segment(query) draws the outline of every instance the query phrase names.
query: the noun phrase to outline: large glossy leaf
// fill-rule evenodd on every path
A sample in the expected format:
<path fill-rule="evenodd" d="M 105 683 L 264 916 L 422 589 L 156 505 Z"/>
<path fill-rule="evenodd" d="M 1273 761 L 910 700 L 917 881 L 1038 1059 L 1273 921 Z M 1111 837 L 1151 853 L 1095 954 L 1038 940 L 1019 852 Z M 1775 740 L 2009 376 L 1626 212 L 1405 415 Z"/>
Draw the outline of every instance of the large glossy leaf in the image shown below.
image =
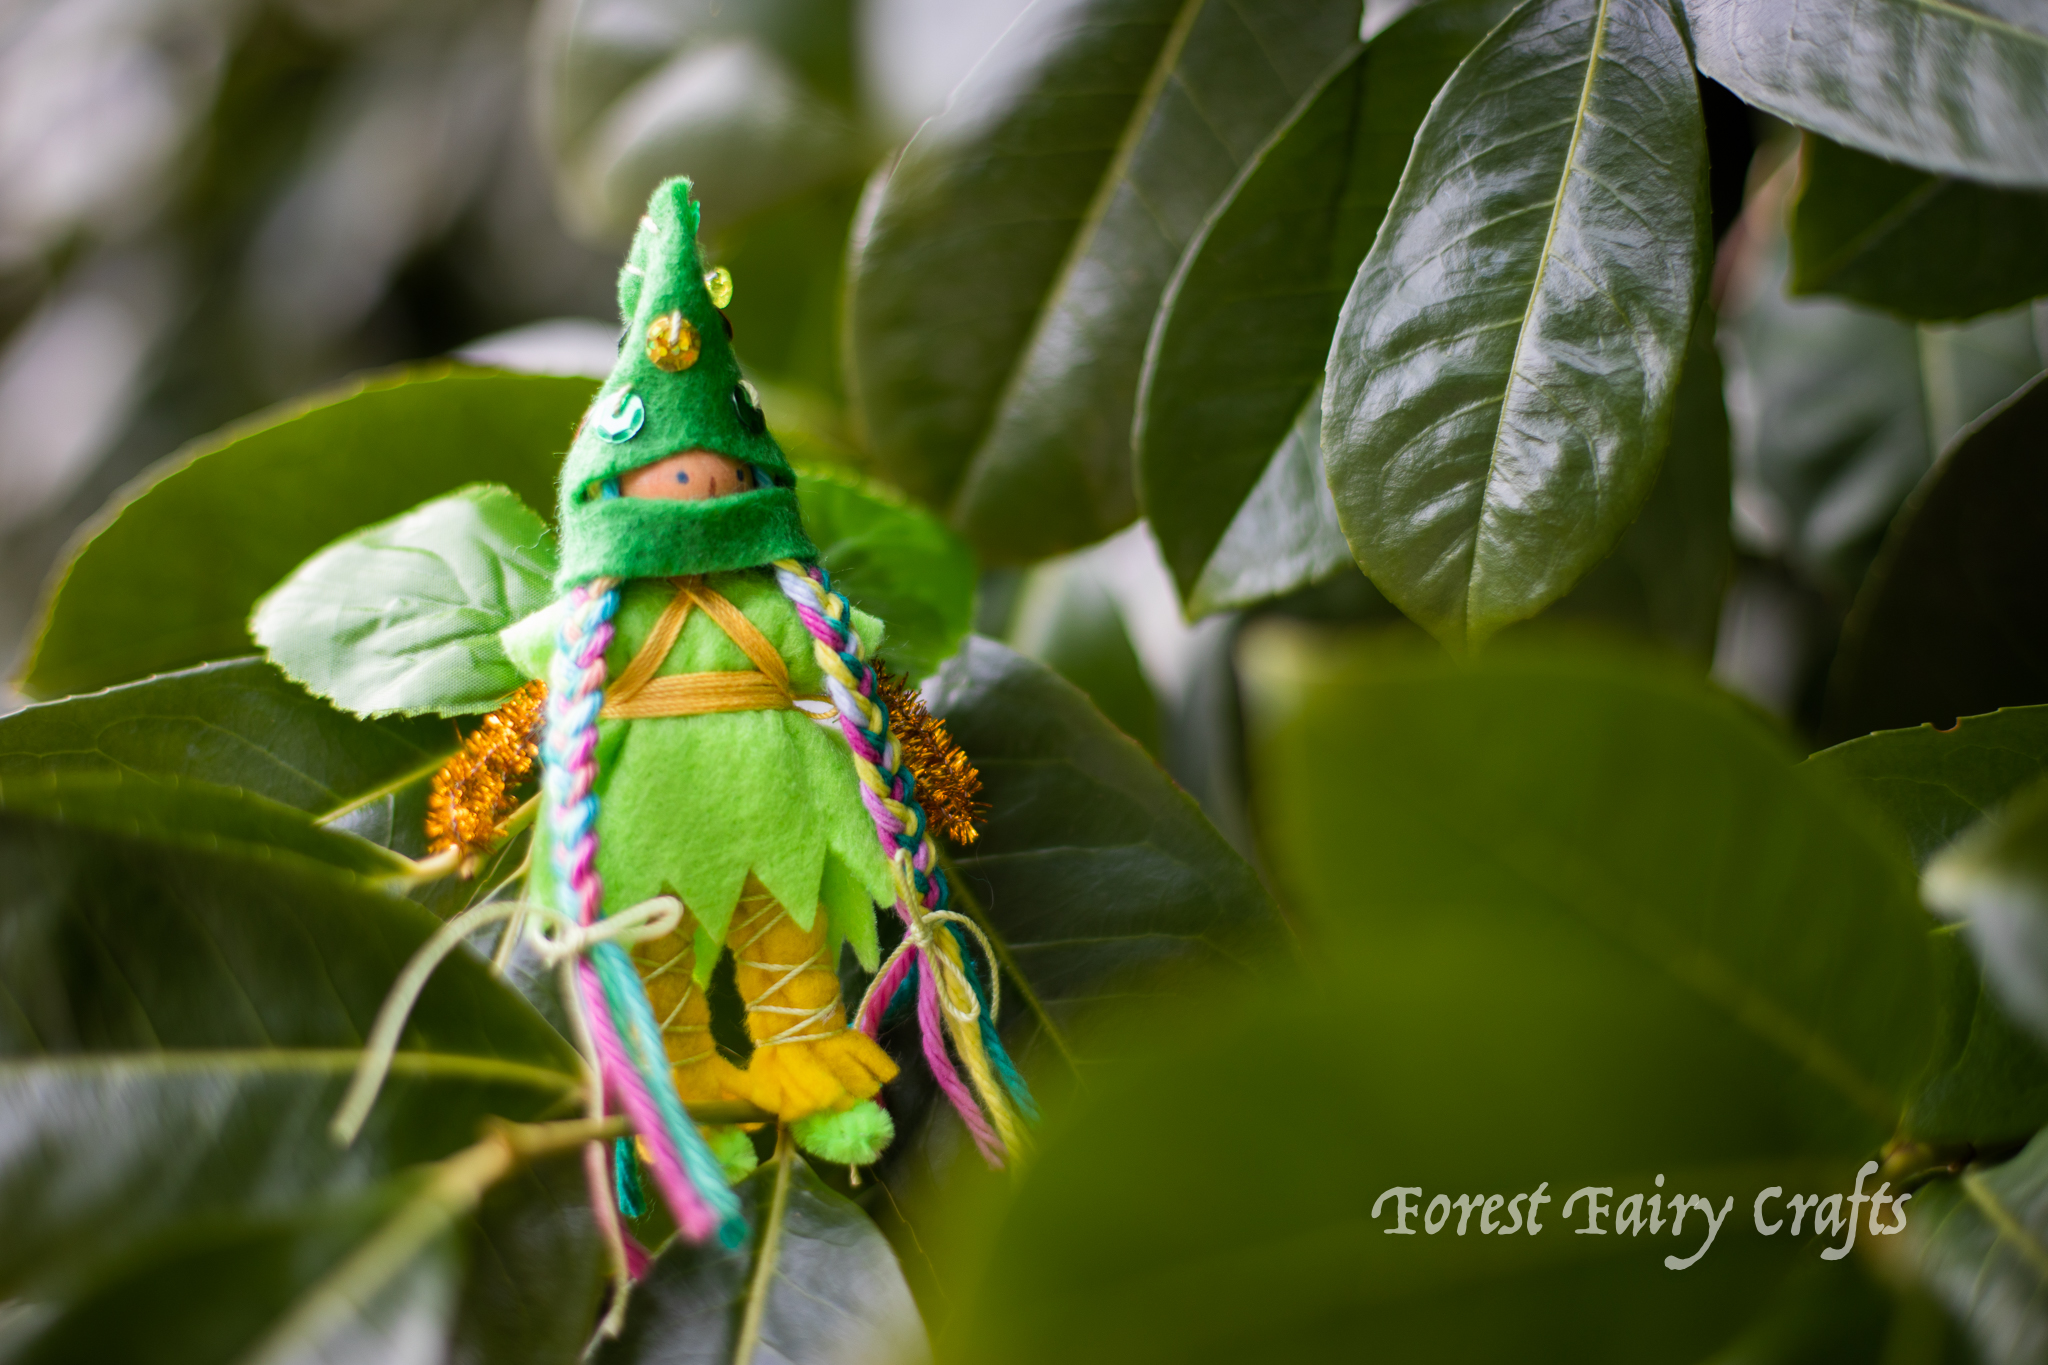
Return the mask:
<path fill-rule="evenodd" d="M 0 777 L 75 771 L 173 777 L 247 791 L 300 810 L 323 814 L 366 792 L 407 776 L 422 778 L 453 744 L 447 727 L 432 721 L 359 721 L 308 695 L 261 659 L 241 659 L 206 665 L 89 695 L 26 707 L 0 720 Z"/>
<path fill-rule="evenodd" d="M 929 1356 L 918 1315 L 889 1244 L 860 1208 L 826 1185 L 803 1157 L 791 1150 L 766 1164 L 739 1186 L 742 1208 L 753 1234 L 747 1246 L 733 1250 L 670 1244 L 634 1290 L 623 1333 L 595 1357 L 603 1365 L 643 1365 L 689 1361 L 748 1361 L 758 1365 L 864 1365 L 885 1361 L 913 1365 Z"/>
<path fill-rule="evenodd" d="M 1958 838 L 1927 866 L 1922 889 L 1930 905 L 1960 919 L 1988 979 L 2007 1010 L 2048 1045 L 2048 780 L 2039 780 L 2019 792 L 1997 812 Z"/>
<path fill-rule="evenodd" d="M 1851 612 L 1833 674 L 1821 730 L 1832 739 L 1927 721 L 1941 725 L 2003 706 L 2048 702 L 2048 553 L 2048 378 L 2041 378 L 1967 430 L 1903 508 Z"/>
<path fill-rule="evenodd" d="M 237 851 L 241 856 L 261 861 L 280 853 L 323 863 L 365 877 L 391 876 L 404 871 L 404 863 L 382 847 L 358 837 L 313 823 L 306 814 L 249 792 L 171 777 L 148 777 L 122 772 L 60 772 L 0 778 L 0 809 L 49 818 L 78 829 L 137 835 L 169 844 Z"/>
<path fill-rule="evenodd" d="M 0 841 L 10 873 L 0 910 L 0 1089 L 0 1204 L 10 1212 L 0 1285 L 79 1285 L 104 1271 L 110 1257 L 188 1223 L 244 1216 L 267 1220 L 363 1190 L 407 1164 L 444 1157 L 473 1140 L 482 1117 L 533 1118 L 564 1102 L 575 1083 L 574 1061 L 560 1037 L 478 963 L 458 954 L 432 980 L 409 1023 L 391 1084 L 354 1147 L 338 1149 L 324 1133 L 379 1003 L 401 964 L 437 924 L 427 911 L 280 850 L 254 860 L 231 846 L 205 850 L 160 841 L 146 824 L 119 834 L 12 812 L 0 817 Z"/>
<path fill-rule="evenodd" d="M 1684 0 L 1699 68 L 1751 105 L 1862 151 L 1929 170 L 2002 185 L 2048 187 L 2048 30 L 2036 8 L 2021 4 L 1961 4 L 1935 0 Z"/>
<path fill-rule="evenodd" d="M 45 697 L 93 689 L 250 651 L 247 617 L 256 600 L 311 554 L 339 537 L 478 479 L 507 483 L 532 506 L 551 507 L 560 458 L 594 386 L 589 381 L 435 366 L 371 379 L 263 413 L 197 442 L 153 469 L 96 521 L 52 587 L 23 685 L 31 695 Z"/>
<path fill-rule="evenodd" d="M 1753 546 L 1781 555 L 1844 603 L 1853 595 L 1897 510 L 1932 464 L 1936 453 L 1962 427 L 2010 395 L 2043 367 L 2032 318 L 2024 311 L 1995 315 L 1958 328 L 1920 326 L 1825 298 L 1790 299 L 1784 291 L 1790 257 L 1779 214 L 1790 172 L 1754 200 L 1746 216 L 1743 277 L 1727 301 L 1722 340 L 1729 353 L 1729 411 L 1736 438 L 1736 505 Z"/>
<path fill-rule="evenodd" d="M 1946 731 L 1929 726 L 1871 734 L 1813 755 L 1805 766 L 1854 788 L 1889 817 L 1913 857 L 1922 866 L 1957 835 L 2026 784 L 2048 774 L 2048 707 L 2031 707 L 1965 718 Z M 2016 1027 L 1983 983 L 1969 953 L 1952 930 L 1934 934 L 1939 1022 L 1934 1060 L 1909 1103 L 1901 1124 L 1901 1137 L 1939 1144 L 1991 1144 L 2026 1136 L 2048 1122 L 2048 1051 Z"/>
<path fill-rule="evenodd" d="M 936 517 L 887 488 L 842 471 L 812 466 L 803 469 L 798 488 L 806 527 L 835 585 L 864 609 L 882 618 L 887 626 L 882 650 L 891 669 L 921 680 L 958 648 L 972 624 L 977 569 L 971 549 Z"/>
<path fill-rule="evenodd" d="M 1257 525 L 1266 554 L 1299 553 L 1291 524 L 1258 515 L 1240 531 L 1238 512 L 1283 464 L 1280 450 L 1296 441 L 1303 404 L 1316 396 L 1338 311 L 1397 186 L 1412 141 L 1436 92 L 1473 45 L 1512 8 L 1512 0 L 1443 0 L 1404 17 L 1376 36 L 1363 54 L 1327 79 L 1250 163 L 1188 248 L 1162 298 L 1149 341 L 1134 437 L 1144 510 L 1185 598 L 1191 596 L 1229 528 L 1242 540 Z M 1219 583 L 1203 599 L 1216 606 L 1245 599 Z M 1241 557 L 1235 544 L 1216 573 L 1223 578 Z"/>
<path fill-rule="evenodd" d="M 1313 971 L 1250 999 L 1209 1000 L 1147 1031 L 1135 1057 L 1101 1069 L 998 1219 L 987 1273 L 941 1356 L 964 1360 L 1193 1361 L 1346 1358 L 1366 1338 L 1376 1361 L 1701 1361 L 1735 1338 L 1788 1269 L 1819 1254 L 1818 1242 L 1756 1233 L 1749 1209 L 1759 1189 L 1842 1190 L 1888 1128 L 1925 1036 L 1925 951 L 1905 871 L 1854 810 L 1799 773 L 1775 739 L 1695 679 L 1614 659 L 1530 654 L 1503 643 L 1486 669 L 1457 668 L 1433 654 L 1286 645 L 1271 637 L 1246 642 L 1254 667 L 1256 782 L 1276 873 L 1316 943 Z M 1698 1191 L 1731 1212 L 1705 1256 L 1682 1272 L 1666 1266 L 1705 1242 L 1703 1226 L 1584 1237 L 1585 1199 L 1567 1217 L 1564 1203 L 1583 1185 L 1625 1196 Z M 1196 1096 L 1239 1077 L 1313 1105 L 1313 1119 L 1246 1134 L 1237 1123 L 1176 1124 L 1171 1143 L 1141 1138 Z M 1419 1187 L 1418 1213 L 1436 1196 L 1500 1195 L 1502 1201 L 1403 1239 L 1384 1191 Z M 1486 1236 L 1509 1222 L 1508 1199 L 1540 1188 L 1549 1199 L 1540 1235 Z"/>
<path fill-rule="evenodd" d="M 1792 293 L 1829 293 L 1916 320 L 1954 320 L 2014 306 L 2048 292 L 2048 252 L 2041 244 L 2048 231 L 2048 194 L 1997 189 L 1889 162 L 1809 134 L 1802 143 L 1800 187 L 1791 208 Z"/>
<path fill-rule="evenodd" d="M 1723 394 L 1723 369 L 1713 344 L 1714 322 L 1710 309 L 1701 309 L 1675 399 L 1669 440 L 1655 483 L 1639 514 L 1606 558 L 1594 566 L 1571 591 L 1528 624 L 1532 627 L 1564 621 L 1591 621 L 1665 644 L 1705 662 L 1714 652 L 1731 561 L 1730 525 L 1731 441 Z"/>
<path fill-rule="evenodd" d="M 1655 0 L 1549 0 L 1520 9 L 1472 50 L 1431 107 L 1385 221 L 1350 290 L 1329 356 L 1324 401 L 1323 454 L 1344 530 L 1361 565 L 1392 602 L 1447 643 L 1466 648 L 1561 597 L 1618 539 L 1654 485 L 1706 258 L 1705 145 L 1696 85 L 1675 14 Z"/>
<path fill-rule="evenodd" d="M 505 654 L 497 633 L 552 602 L 558 559 L 547 524 L 510 489 L 481 483 L 420 505 L 396 518 L 352 532 L 311 557 L 257 603 L 249 623 L 250 633 L 287 676 L 360 716 L 480 713 L 493 709 L 527 680 Z"/>
<path fill-rule="evenodd" d="M 1911 1207 L 1906 1243 L 1915 1272 L 1968 1328 L 1984 1365 L 2030 1365 L 2048 1352 L 2048 1135 L 2037 1136 L 2017 1157 L 2001 1165 L 1971 1169 L 1955 1180 L 1940 1180 L 1922 1189 Z"/>
<path fill-rule="evenodd" d="M 1147 332 L 1168 276 L 1218 198 L 1299 100 L 1355 44 L 1357 5 L 1316 0 L 1245 6 L 1214 0 L 1089 0 L 1029 9 L 1002 39 L 1007 59 L 988 64 L 910 141 L 855 228 L 847 361 L 871 447 L 892 479 L 949 514 L 986 558 L 1029 559 L 1101 539 L 1137 514 L 1130 457 L 1131 418 Z"/>

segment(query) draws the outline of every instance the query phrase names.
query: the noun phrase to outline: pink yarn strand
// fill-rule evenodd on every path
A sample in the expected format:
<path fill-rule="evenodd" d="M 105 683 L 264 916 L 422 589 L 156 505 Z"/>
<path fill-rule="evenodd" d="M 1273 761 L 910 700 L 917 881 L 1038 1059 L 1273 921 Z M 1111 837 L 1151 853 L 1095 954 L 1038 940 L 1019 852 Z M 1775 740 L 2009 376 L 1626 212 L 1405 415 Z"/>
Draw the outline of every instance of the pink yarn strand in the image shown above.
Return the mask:
<path fill-rule="evenodd" d="M 612 1021 L 595 967 L 586 959 L 578 963 L 578 976 L 604 1076 L 635 1131 L 642 1135 L 642 1146 L 651 1176 L 686 1237 L 701 1243 L 717 1229 L 717 1221 L 685 1175 L 667 1137 L 661 1116 L 629 1058 Z"/>

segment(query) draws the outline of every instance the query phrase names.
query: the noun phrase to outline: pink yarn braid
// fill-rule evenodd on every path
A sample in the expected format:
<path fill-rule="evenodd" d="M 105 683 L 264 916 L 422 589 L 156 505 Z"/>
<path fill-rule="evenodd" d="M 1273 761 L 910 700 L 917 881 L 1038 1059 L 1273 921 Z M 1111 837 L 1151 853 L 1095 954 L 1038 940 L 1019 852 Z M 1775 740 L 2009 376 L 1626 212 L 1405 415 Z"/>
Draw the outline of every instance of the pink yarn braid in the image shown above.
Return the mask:
<path fill-rule="evenodd" d="M 963 1080 L 946 1045 L 945 1025 L 935 970 L 924 962 L 918 974 L 918 1019 L 923 1054 L 936 1081 L 969 1130 L 984 1158 L 993 1166 L 1002 1167 L 1004 1148 L 969 1085 Z M 854 675 L 860 695 L 873 701 L 876 684 L 872 666 L 858 657 L 859 645 L 847 632 L 786 588 L 785 592 L 811 636 L 843 658 L 852 653 L 860 664 Z M 914 963 L 922 963 L 924 948 L 915 945 L 897 960 L 871 995 L 871 1005 L 856 1022 L 861 1031 L 875 1037 L 886 1005 Z M 888 774 L 899 768 L 862 728 L 857 718 L 842 707 L 836 721 L 851 750 Z M 893 855 L 905 826 L 864 782 L 858 787 L 885 855 Z M 930 842 L 922 840 L 911 861 L 921 871 L 930 871 Z M 907 930 L 916 924 L 917 916 L 910 906 L 898 902 L 896 909 Z M 805 575 L 822 588 L 826 583 L 817 565 L 806 565 Z M 934 885 L 924 896 L 927 908 L 935 908 L 937 891 Z"/>

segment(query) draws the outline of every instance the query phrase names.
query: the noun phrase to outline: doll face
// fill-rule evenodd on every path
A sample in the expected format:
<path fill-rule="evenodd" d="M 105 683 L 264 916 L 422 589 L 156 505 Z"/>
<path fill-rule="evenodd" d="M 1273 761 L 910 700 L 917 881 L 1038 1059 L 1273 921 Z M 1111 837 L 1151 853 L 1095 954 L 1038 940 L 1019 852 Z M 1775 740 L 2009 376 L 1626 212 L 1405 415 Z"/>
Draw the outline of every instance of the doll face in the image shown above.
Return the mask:
<path fill-rule="evenodd" d="M 703 450 L 691 450 L 678 453 L 626 473 L 620 479 L 620 493 L 626 497 L 689 501 L 708 500 L 748 491 L 760 486 L 752 467 L 728 457 Z"/>

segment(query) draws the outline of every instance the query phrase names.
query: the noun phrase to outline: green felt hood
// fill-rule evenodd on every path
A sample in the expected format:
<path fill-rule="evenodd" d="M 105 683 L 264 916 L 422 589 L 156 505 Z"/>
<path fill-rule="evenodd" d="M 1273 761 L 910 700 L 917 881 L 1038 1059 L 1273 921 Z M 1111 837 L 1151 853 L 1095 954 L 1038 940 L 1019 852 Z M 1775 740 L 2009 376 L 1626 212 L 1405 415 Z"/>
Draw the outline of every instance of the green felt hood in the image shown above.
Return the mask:
<path fill-rule="evenodd" d="M 814 558 L 817 552 L 803 530 L 790 465 L 769 433 L 752 392 L 744 387 L 723 319 L 711 300 L 697 248 L 699 214 L 688 179 L 675 178 L 655 189 L 619 277 L 619 301 L 625 331 L 617 363 L 585 416 L 565 462 L 559 494 L 562 559 L 556 583 L 563 588 L 600 576 L 644 578 L 740 569 L 787 557 Z M 702 503 L 604 497 L 592 488 L 641 466 L 692 448 L 723 454 L 754 466 L 763 487 Z M 699 355 L 685 369 L 663 369 L 650 352 L 650 332 L 673 339 L 675 312 L 695 331 Z"/>

